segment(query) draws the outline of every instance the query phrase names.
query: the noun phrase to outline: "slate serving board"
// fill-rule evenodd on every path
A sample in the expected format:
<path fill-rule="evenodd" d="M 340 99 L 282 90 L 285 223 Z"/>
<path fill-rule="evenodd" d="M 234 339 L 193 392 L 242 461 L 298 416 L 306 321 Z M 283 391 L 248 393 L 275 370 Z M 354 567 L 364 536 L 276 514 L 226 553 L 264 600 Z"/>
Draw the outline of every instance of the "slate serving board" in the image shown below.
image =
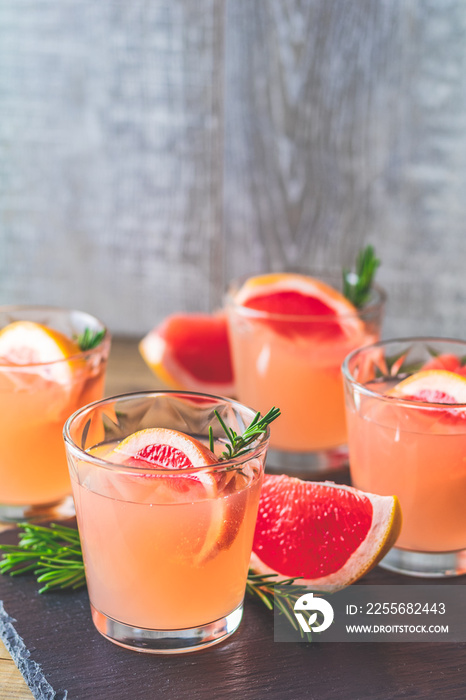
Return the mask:
<path fill-rule="evenodd" d="M 7 575 L 0 577 L 0 635 L 24 676 L 34 696 L 41 700 L 148 700 L 159 697 L 169 700 L 222 700 L 235 697 L 244 700 L 296 700 L 300 698 L 320 700 L 374 700 L 394 698 L 449 698 L 456 700 L 466 696 L 466 644 L 440 643 L 378 643 L 374 644 L 330 643 L 277 643 L 273 641 L 273 614 L 259 602 L 247 597 L 244 618 L 239 630 L 228 640 L 208 650 L 187 655 L 157 656 L 128 651 L 110 643 L 95 631 L 90 616 L 86 590 L 38 595 L 35 580 L 28 576 L 13 579 Z M 364 579 L 364 583 L 420 583 L 376 568 Z M 17 536 L 15 531 L 0 533 L 0 543 L 14 543 Z"/>

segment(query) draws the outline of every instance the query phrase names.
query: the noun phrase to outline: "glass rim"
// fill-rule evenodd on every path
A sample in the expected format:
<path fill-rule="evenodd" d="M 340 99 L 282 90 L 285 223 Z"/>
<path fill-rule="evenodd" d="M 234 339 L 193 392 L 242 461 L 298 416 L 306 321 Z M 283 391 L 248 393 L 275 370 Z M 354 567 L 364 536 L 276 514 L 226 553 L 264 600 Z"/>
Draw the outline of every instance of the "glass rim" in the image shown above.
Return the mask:
<path fill-rule="evenodd" d="M 370 289 L 375 298 L 370 298 L 368 303 L 359 309 L 355 307 L 355 312 L 338 314 L 306 315 L 284 314 L 253 309 L 235 301 L 233 291 L 235 289 L 239 289 L 241 284 L 257 275 L 247 275 L 231 281 L 224 296 L 226 307 L 241 313 L 243 315 L 251 318 L 298 323 L 310 323 L 314 322 L 327 323 L 334 323 L 336 318 L 344 320 L 349 320 L 380 311 L 386 302 L 387 296 L 385 289 L 375 282 Z M 320 275 L 329 274 L 327 275 L 332 276 L 332 272 L 321 270 Z M 333 273 L 333 277 L 338 278 L 337 273 Z M 269 274 L 281 274 L 273 272 Z M 310 278 L 314 275 L 306 275 Z M 319 279 L 316 275 L 315 279 Z"/>
<path fill-rule="evenodd" d="M 365 345 L 357 348 L 350 352 L 345 358 L 342 364 L 341 369 L 344 379 L 352 385 L 357 387 L 359 392 L 367 396 L 392 404 L 400 404 L 412 408 L 443 408 L 443 410 L 448 410 L 448 408 L 466 408 L 466 402 L 462 403 L 443 403 L 439 402 L 425 401 L 385 395 L 369 389 L 363 384 L 353 377 L 348 364 L 359 354 L 392 344 L 399 343 L 411 344 L 416 343 L 420 343 L 429 341 L 464 345 L 466 350 L 466 340 L 462 340 L 457 338 L 433 336 L 406 336 L 408 337 L 390 338 L 378 341 L 369 345 Z"/>
<path fill-rule="evenodd" d="M 167 471 L 175 476 L 178 470 L 169 470 L 165 468 L 147 467 L 139 467 L 121 464 L 97 457 L 84 450 L 76 444 L 71 435 L 71 426 L 74 421 L 110 403 L 114 403 L 120 399 L 139 399 L 163 396 L 175 396 L 200 397 L 217 401 L 250 412 L 252 421 L 257 412 L 234 399 L 205 393 L 180 390 L 165 390 L 155 390 L 128 392 L 100 399 L 78 409 L 66 420 L 63 429 L 63 437 L 66 446 L 77 458 L 110 471 L 123 471 L 136 474 L 159 474 L 167 476 Z M 270 426 L 267 426 L 267 430 L 256 440 L 246 454 L 227 460 L 220 460 L 208 465 L 183 469 L 183 474 L 192 474 L 209 472 L 213 471 L 217 472 L 238 467 L 246 462 L 259 457 L 268 447 L 270 435 Z"/>
<path fill-rule="evenodd" d="M 86 350 L 82 350 L 62 358 L 50 361 L 38 362 L 17 363 L 5 362 L 0 357 L 0 371 L 19 372 L 29 368 L 42 368 L 74 361 L 86 358 L 108 348 L 111 340 L 111 334 L 108 328 L 99 318 L 88 312 L 79 309 L 49 305 L 18 304 L 16 305 L 0 305 L 0 313 L 19 313 L 29 311 L 34 311 L 52 314 L 64 313 L 69 316 L 76 314 L 87 317 L 95 322 L 105 331 L 102 340 L 96 347 Z M 27 319 L 17 319 L 18 322 L 29 320 Z M 46 324 L 40 324 L 45 326 L 49 328 Z M 11 321 L 11 323 L 15 323 L 16 321 Z"/>

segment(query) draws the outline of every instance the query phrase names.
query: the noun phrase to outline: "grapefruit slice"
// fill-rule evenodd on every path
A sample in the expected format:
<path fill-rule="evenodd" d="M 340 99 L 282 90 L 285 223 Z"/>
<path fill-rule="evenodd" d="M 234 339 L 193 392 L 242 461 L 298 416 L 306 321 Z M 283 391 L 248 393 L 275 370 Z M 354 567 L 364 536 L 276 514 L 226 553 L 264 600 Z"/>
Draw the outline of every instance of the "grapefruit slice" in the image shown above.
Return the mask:
<path fill-rule="evenodd" d="M 420 401 L 429 403 L 454 404 L 466 404 L 466 377 L 445 369 L 426 369 L 418 372 L 408 377 L 400 382 L 386 394 L 386 395 L 407 400 Z"/>
<path fill-rule="evenodd" d="M 133 466 L 143 467 L 149 465 L 154 468 L 161 468 L 177 470 L 207 466 L 218 461 L 214 453 L 194 438 L 176 430 L 161 428 L 151 428 L 138 431 L 123 439 L 112 452 L 112 461 Z"/>
<path fill-rule="evenodd" d="M 196 564 L 202 564 L 218 550 L 220 544 L 228 535 L 229 523 L 226 500 L 218 493 L 218 475 L 208 471 L 189 472 L 184 475 L 182 471 L 200 467 L 207 467 L 218 462 L 217 456 L 195 438 L 175 430 L 162 428 L 151 428 L 136 432 L 124 439 L 119 445 L 106 455 L 105 459 L 125 466 L 158 469 L 154 474 L 136 474 L 134 478 L 153 477 L 158 480 L 154 485 L 157 503 L 189 503 L 209 499 L 208 511 L 209 515 L 207 523 L 203 530 L 204 534 L 203 540 L 196 549 L 190 552 Z M 167 474 L 161 474 L 160 469 L 166 470 Z"/>
<path fill-rule="evenodd" d="M 140 342 L 139 349 L 144 360 L 158 378 L 168 387 L 218 395 L 230 396 L 234 395 L 234 383 L 226 319 L 223 314 L 212 315 L 204 314 L 175 314 L 166 318 L 162 323 L 147 334 Z"/>
<path fill-rule="evenodd" d="M 395 542 L 401 527 L 401 510 L 396 496 L 384 497 L 363 492 L 348 486 L 338 485 L 331 482 L 312 482 L 282 475 L 266 475 L 261 494 L 250 568 L 261 574 L 272 573 L 279 574 L 279 581 L 292 577 L 302 577 L 296 583 L 300 585 L 308 585 L 318 590 L 338 590 L 355 581 L 377 564 Z"/>
<path fill-rule="evenodd" d="M 78 361 L 62 362 L 67 359 L 80 354 L 80 348 L 75 342 L 60 332 L 37 323 L 29 321 L 17 321 L 6 326 L 0 330 L 0 363 L 27 368 L 35 373 L 43 376 L 47 379 L 62 384 L 69 384 Z"/>
<path fill-rule="evenodd" d="M 292 325 L 291 316 L 302 332 L 323 335 L 332 338 L 350 336 L 363 331 L 363 322 L 359 319 L 357 309 L 339 292 L 321 280 L 303 275 L 291 273 L 276 273 L 250 277 L 234 295 L 234 302 L 253 311 L 264 312 L 273 316 L 268 322 L 279 332 L 289 333 Z M 306 317 L 312 317 L 312 323 L 304 324 Z"/>
<path fill-rule="evenodd" d="M 445 353 L 433 358 L 424 364 L 423 371 L 429 370 L 440 369 L 448 370 L 457 374 L 466 375 L 466 365 L 462 364 L 461 359 L 456 356 L 455 354 Z"/>

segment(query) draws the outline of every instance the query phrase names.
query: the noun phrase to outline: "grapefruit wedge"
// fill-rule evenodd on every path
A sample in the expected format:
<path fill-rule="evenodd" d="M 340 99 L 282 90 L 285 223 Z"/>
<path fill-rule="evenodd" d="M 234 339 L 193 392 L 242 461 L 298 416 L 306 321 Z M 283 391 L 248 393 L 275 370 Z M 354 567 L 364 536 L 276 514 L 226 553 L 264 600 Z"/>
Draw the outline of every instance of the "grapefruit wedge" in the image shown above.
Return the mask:
<path fill-rule="evenodd" d="M 216 456 L 206 447 L 194 438 L 176 430 L 161 428 L 152 428 L 135 432 L 126 438 L 108 454 L 106 458 L 123 465 L 142 468 L 163 469 L 172 472 L 166 475 L 169 481 L 159 472 L 148 476 L 156 476 L 160 477 L 169 490 L 178 490 L 185 491 L 194 485 L 202 487 L 196 489 L 198 496 L 209 498 L 215 497 L 217 492 L 215 475 L 208 472 L 199 472 L 180 475 L 178 471 L 193 468 L 208 466 L 217 462 Z"/>
<path fill-rule="evenodd" d="M 63 361 L 80 354 L 80 349 L 77 343 L 58 331 L 37 323 L 29 321 L 16 321 L 6 326 L 0 330 L 0 363 L 24 368 L 41 375 L 47 379 L 62 384 L 67 384 L 71 382 L 73 373 L 77 367 L 82 365 L 83 360 L 76 359 L 65 362 Z"/>
<path fill-rule="evenodd" d="M 270 318 L 266 320 L 277 332 L 290 333 L 293 329 L 293 322 L 300 331 L 319 335 L 334 339 L 348 337 L 363 331 L 363 322 L 359 319 L 357 309 L 338 291 L 321 280 L 299 274 L 289 273 L 275 273 L 250 277 L 234 295 L 234 303 L 260 313 L 270 314 Z M 310 319 L 306 326 L 303 321 Z"/>
<path fill-rule="evenodd" d="M 204 314 L 175 314 L 166 318 L 162 323 L 147 334 L 140 342 L 139 349 L 144 360 L 158 378 L 168 387 L 218 395 L 229 396 L 234 395 L 234 383 L 226 319 L 223 314 L 212 315 Z"/>
<path fill-rule="evenodd" d="M 432 359 L 425 363 L 423 367 L 423 371 L 437 369 L 442 369 L 454 372 L 462 375 L 466 375 L 466 365 L 462 364 L 461 359 L 456 355 L 449 353 L 444 353 L 432 358 Z"/>
<path fill-rule="evenodd" d="M 426 369 L 418 372 L 408 377 L 400 382 L 392 389 L 386 395 L 407 400 L 411 400 L 431 403 L 454 404 L 466 404 L 466 377 L 445 369 Z"/>
<path fill-rule="evenodd" d="M 262 489 L 251 559 L 251 569 L 260 574 L 279 574 L 278 581 L 293 577 L 302 577 L 295 583 L 311 586 L 317 590 L 338 590 L 355 581 L 377 564 L 395 542 L 401 527 L 401 510 L 396 496 L 384 497 L 363 492 L 348 486 L 338 485 L 331 482 L 310 482 L 283 475 L 266 475 Z"/>
<path fill-rule="evenodd" d="M 189 554 L 196 565 L 200 565 L 212 557 L 218 550 L 231 544 L 231 525 L 228 510 L 228 501 L 219 494 L 218 486 L 223 476 L 208 470 L 190 471 L 195 468 L 207 467 L 218 462 L 217 456 L 204 445 L 191 436 L 175 430 L 162 428 L 152 428 L 138 431 L 126 438 L 115 448 L 104 456 L 106 460 L 126 466 L 147 469 L 145 473 L 135 474 L 129 477 L 136 481 L 142 478 L 154 478 L 151 491 L 157 504 L 190 503 L 208 500 L 208 506 L 201 512 L 198 527 L 200 533 L 197 548 L 190 549 Z M 239 527 L 234 520 L 233 524 L 237 531 Z M 157 470 L 151 474 L 150 469 Z"/>

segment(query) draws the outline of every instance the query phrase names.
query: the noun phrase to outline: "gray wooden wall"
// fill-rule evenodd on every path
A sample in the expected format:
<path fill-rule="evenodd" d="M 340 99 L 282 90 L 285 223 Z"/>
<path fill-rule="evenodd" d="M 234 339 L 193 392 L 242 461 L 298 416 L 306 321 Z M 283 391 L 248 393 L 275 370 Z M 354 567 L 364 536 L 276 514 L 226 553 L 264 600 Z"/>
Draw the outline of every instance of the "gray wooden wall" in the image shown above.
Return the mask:
<path fill-rule="evenodd" d="M 383 260 L 379 278 L 390 294 L 384 334 L 433 333 L 466 337 L 466 4 L 465 0 L 77 0 L 0 0 L 0 303 L 52 303 L 83 308 L 100 316 L 115 333 L 141 335 L 172 310 L 208 310 L 219 304 L 228 279 L 248 272 L 299 265 L 340 267 L 351 262 L 360 246 L 372 241 Z"/>

